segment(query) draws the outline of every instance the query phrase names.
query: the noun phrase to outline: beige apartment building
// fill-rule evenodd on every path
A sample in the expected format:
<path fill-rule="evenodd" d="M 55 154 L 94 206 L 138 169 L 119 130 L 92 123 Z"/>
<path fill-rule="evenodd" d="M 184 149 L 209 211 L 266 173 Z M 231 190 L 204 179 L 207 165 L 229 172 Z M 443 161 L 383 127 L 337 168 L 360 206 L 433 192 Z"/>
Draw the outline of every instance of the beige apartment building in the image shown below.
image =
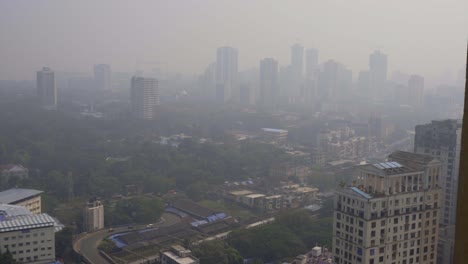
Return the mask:
<path fill-rule="evenodd" d="M 41 196 L 40 196 L 43 192 L 38 190 L 14 188 L 0 192 L 0 204 L 7 204 L 14 205 L 23 206 L 29 210 L 34 214 L 41 214 Z"/>
<path fill-rule="evenodd" d="M 387 162 L 356 166 L 356 178 L 352 187 L 344 187 L 337 190 L 334 205 L 333 250 L 335 264 L 375 264 L 379 263 L 392 264 L 402 264 L 419 263 L 436 264 L 437 250 L 440 200 L 441 190 L 439 185 L 441 169 L 441 162 L 429 156 L 407 152 L 397 151 L 390 155 Z"/>

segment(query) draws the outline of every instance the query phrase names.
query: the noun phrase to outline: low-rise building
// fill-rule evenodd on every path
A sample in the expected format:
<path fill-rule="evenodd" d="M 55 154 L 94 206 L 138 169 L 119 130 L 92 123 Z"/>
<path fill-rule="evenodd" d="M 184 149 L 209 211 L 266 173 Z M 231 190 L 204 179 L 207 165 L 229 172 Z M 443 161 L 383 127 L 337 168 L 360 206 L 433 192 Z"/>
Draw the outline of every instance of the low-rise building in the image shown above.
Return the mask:
<path fill-rule="evenodd" d="M 26 207 L 4 204 L 0 204 L 0 247 L 2 251 L 7 250 L 10 252 L 15 260 L 21 263 L 35 263 L 33 264 L 52 263 L 55 259 L 55 238 L 54 233 L 56 224 L 53 218 L 46 214 L 32 214 Z"/>
<path fill-rule="evenodd" d="M 329 252 L 327 248 L 324 248 L 317 246 L 311 249 L 311 251 L 307 253 L 302 255 L 298 255 L 294 260 L 293 262 L 287 264 L 331 264 L 333 260 L 331 252 Z"/>
<path fill-rule="evenodd" d="M 263 208 L 263 205 L 264 197 L 267 197 L 263 194 L 253 193 L 251 194 L 245 195 L 243 198 L 243 203 L 248 206 L 252 208 L 256 208 L 261 209 Z"/>
<path fill-rule="evenodd" d="M 8 164 L 4 165 L 0 165 L 0 181 L 3 185 L 8 183 L 12 180 L 22 180 L 28 178 L 29 174 L 29 170 L 23 166 L 18 164 Z"/>
<path fill-rule="evenodd" d="M 198 264 L 200 263 L 198 259 L 193 256 L 192 257 L 191 251 L 184 248 L 184 247 L 177 245 L 173 246 L 172 246 L 170 250 L 165 251 L 161 252 L 160 259 L 161 264 Z"/>
<path fill-rule="evenodd" d="M 231 191 L 227 193 L 226 198 L 233 201 L 240 202 L 242 201 L 242 199 L 245 195 L 252 194 L 252 191 L 246 190 L 234 190 L 236 191 Z"/>
<path fill-rule="evenodd" d="M 262 128 L 262 130 L 261 137 L 266 141 L 272 143 L 276 143 L 278 144 L 285 143 L 286 140 L 288 135 L 288 130 L 279 129 L 269 128 Z"/>
<path fill-rule="evenodd" d="M 268 196 L 264 198 L 264 209 L 265 211 L 269 211 L 278 210 L 282 208 L 283 204 L 283 196 L 281 195 L 271 195 L 273 196 Z"/>
<path fill-rule="evenodd" d="M 100 200 L 96 199 L 91 199 L 87 204 L 84 210 L 84 227 L 85 231 L 90 232 L 100 230 L 104 228 L 104 206 Z"/>
<path fill-rule="evenodd" d="M 43 191 L 36 190 L 30 189 L 24 189 L 14 188 L 0 192 L 0 204 L 6 204 L 22 206 L 26 207 L 31 213 L 36 214 L 41 214 L 41 196 L 40 196 Z"/>

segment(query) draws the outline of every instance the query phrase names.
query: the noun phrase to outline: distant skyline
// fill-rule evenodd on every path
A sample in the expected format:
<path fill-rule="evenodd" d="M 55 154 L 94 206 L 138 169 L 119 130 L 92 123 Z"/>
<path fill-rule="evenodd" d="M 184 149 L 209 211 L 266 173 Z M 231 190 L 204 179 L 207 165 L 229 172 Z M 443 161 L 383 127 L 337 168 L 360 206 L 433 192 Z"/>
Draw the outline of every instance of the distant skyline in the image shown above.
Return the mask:
<path fill-rule="evenodd" d="M 353 71 L 353 79 L 357 79 L 359 71 L 368 69 L 369 55 L 377 49 L 388 55 L 389 79 L 395 70 L 411 74 L 423 75 L 428 83 L 439 82 L 440 77 L 450 74 L 454 80 L 465 63 L 466 44 L 468 39 L 468 0 L 431 1 L 415 0 L 379 1 L 367 0 L 345 1 L 332 0 L 328 1 L 270 1 L 266 0 L 252 1 L 243 0 L 235 1 L 215 0 L 193 1 L 153 1 L 147 0 L 125 1 L 121 0 L 79 1 L 44 0 L 40 1 L 6 0 L 0 2 L 0 35 L 3 39 L 0 51 L 0 79 L 34 79 L 36 71 L 45 66 L 51 67 L 57 72 L 92 72 L 94 64 L 110 64 L 114 72 L 135 72 L 137 61 L 154 61 L 167 62 L 169 71 L 187 74 L 202 74 L 209 64 L 216 60 L 216 48 L 223 46 L 230 46 L 238 49 L 239 71 L 257 67 L 261 58 L 274 57 L 282 67 L 290 63 L 290 47 L 297 42 L 306 48 L 318 48 L 320 64 L 330 59 L 341 62 Z"/>

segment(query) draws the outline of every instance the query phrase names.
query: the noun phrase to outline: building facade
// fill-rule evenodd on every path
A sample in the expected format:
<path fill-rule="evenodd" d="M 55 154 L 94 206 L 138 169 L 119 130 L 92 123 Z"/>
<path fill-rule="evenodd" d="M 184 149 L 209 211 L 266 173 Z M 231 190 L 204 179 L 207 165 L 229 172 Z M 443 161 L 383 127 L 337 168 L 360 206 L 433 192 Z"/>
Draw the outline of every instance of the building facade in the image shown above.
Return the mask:
<path fill-rule="evenodd" d="M 159 93 L 158 80 L 154 78 L 135 77 L 136 76 L 131 78 L 131 95 L 132 113 L 134 118 L 141 119 L 154 119 L 157 113 L 157 109 L 160 103 L 159 97 Z"/>
<path fill-rule="evenodd" d="M 370 85 L 371 97 L 374 99 L 379 99 L 383 97 L 385 93 L 385 88 L 387 80 L 387 73 L 388 69 L 387 55 L 383 53 L 377 50 L 369 56 L 369 69 Z"/>
<path fill-rule="evenodd" d="M 37 93 L 39 100 L 40 104 L 44 109 L 51 110 L 57 110 L 57 91 L 54 72 L 48 67 L 43 67 L 43 69 L 37 72 L 36 81 L 37 89 Z"/>
<path fill-rule="evenodd" d="M 443 194 L 441 198 L 441 212 L 440 216 L 441 230 L 438 251 L 438 264 L 453 263 L 453 253 L 455 238 L 455 233 L 457 198 L 460 158 L 462 125 L 461 120 L 442 120 L 440 121 L 433 121 L 429 124 L 421 125 L 416 126 L 414 152 L 429 155 L 440 160 L 442 164 L 441 177 L 441 185 L 443 190 Z"/>
<path fill-rule="evenodd" d="M 104 228 L 104 206 L 101 201 L 97 200 L 98 199 L 94 199 L 90 201 L 89 201 L 86 206 L 84 210 L 84 227 L 85 231 L 89 232 L 93 232 Z"/>
<path fill-rule="evenodd" d="M 12 205 L 0 204 L 0 247 L 2 251 L 7 250 L 11 253 L 13 258 L 20 263 L 31 263 L 38 264 L 55 262 L 55 241 L 54 228 L 55 222 L 53 218 L 46 214 L 31 214 L 31 212 L 22 206 L 16 206 Z"/>
<path fill-rule="evenodd" d="M 221 47 L 217 49 L 216 64 L 215 78 L 216 86 L 216 100 L 219 102 L 226 102 L 230 100 L 237 101 L 239 100 L 238 81 L 238 54 L 237 50 L 231 47 Z"/>
<path fill-rule="evenodd" d="M 439 184 L 439 179 L 441 171 L 441 162 L 429 156 L 406 152 L 398 151 L 393 153 L 388 157 L 389 161 L 375 164 L 367 164 L 356 167 L 356 178 L 352 187 L 341 187 L 336 193 L 334 208 L 333 245 L 334 264 L 372 264 L 383 263 L 396 264 L 423 263 L 436 264 L 439 221 L 439 211 L 441 190 Z"/>
<path fill-rule="evenodd" d="M 94 66 L 94 84 L 97 90 L 110 90 L 111 88 L 111 69 L 110 65 L 104 64 L 99 64 Z"/>
<path fill-rule="evenodd" d="M 261 107 L 267 108 L 271 108 L 277 106 L 279 100 L 278 71 L 278 63 L 275 59 L 271 58 L 266 58 L 260 61 L 260 88 L 258 102 Z"/>
<path fill-rule="evenodd" d="M 422 76 L 416 75 L 412 75 L 409 77 L 408 84 L 408 103 L 415 108 L 420 108 L 423 106 L 424 100 L 423 102 L 424 96 L 424 79 Z"/>

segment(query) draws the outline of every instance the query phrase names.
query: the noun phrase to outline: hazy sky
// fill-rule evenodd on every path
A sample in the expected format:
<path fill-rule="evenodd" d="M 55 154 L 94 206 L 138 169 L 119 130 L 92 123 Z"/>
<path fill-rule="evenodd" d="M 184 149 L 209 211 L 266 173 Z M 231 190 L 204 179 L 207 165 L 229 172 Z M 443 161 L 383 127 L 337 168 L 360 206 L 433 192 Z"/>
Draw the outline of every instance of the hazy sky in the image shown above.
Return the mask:
<path fill-rule="evenodd" d="M 0 0 L 0 79 L 35 79 L 35 71 L 46 65 L 58 71 L 91 71 L 93 63 L 110 63 L 114 71 L 134 71 L 136 61 L 167 61 L 170 70 L 189 74 L 202 72 L 210 62 L 215 61 L 215 48 L 227 45 L 238 48 L 240 70 L 258 66 L 259 60 L 265 57 L 275 57 L 282 65 L 289 64 L 290 46 L 296 42 L 319 49 L 320 63 L 330 58 L 339 61 L 351 68 L 355 78 L 359 70 L 368 68 L 368 54 L 378 48 L 389 55 L 389 71 L 398 70 L 409 73 L 416 73 L 435 79 L 450 70 L 455 76 L 465 63 L 468 34 L 468 0 L 462 0 L 303 0 L 260 1 L 252 0 L 169 0 L 165 1 L 149 0 L 75 0 Z"/>

